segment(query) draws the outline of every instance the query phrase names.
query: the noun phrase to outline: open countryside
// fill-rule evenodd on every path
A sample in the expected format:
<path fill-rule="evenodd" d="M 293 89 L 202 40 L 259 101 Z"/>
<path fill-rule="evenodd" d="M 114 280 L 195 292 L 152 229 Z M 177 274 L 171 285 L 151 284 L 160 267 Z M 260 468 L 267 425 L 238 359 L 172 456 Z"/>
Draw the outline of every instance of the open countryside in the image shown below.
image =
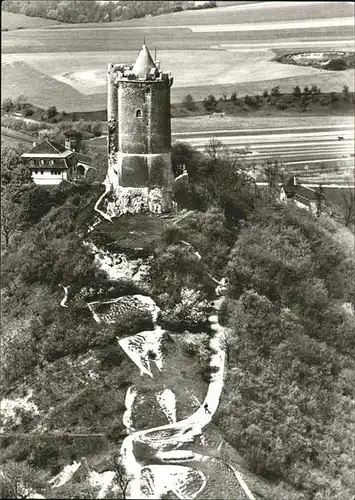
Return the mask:
<path fill-rule="evenodd" d="M 42 104 L 46 106 L 54 105 L 65 111 L 103 109 L 105 98 L 105 86 L 106 70 L 103 63 L 117 60 L 128 62 L 136 55 L 136 36 L 149 40 L 150 47 L 157 47 L 159 57 L 168 62 L 169 70 L 174 74 L 175 82 L 172 92 L 172 102 L 180 102 L 185 94 L 191 93 L 194 98 L 211 93 L 219 95 L 236 91 L 241 94 L 262 92 L 265 88 L 277 85 L 285 92 L 289 92 L 295 85 L 318 85 L 324 91 L 340 91 L 345 84 L 354 90 L 354 69 L 343 72 L 334 72 L 308 67 L 286 65 L 273 61 L 276 49 L 311 51 L 332 50 L 346 51 L 354 48 L 353 32 L 354 22 L 352 6 L 346 2 L 336 2 L 320 5 L 315 2 L 305 2 L 296 9 L 292 8 L 291 2 L 271 4 L 267 2 L 259 6 L 232 6 L 209 10 L 205 13 L 188 11 L 145 19 L 126 21 L 114 26 L 110 23 L 69 26 L 61 23 L 58 27 L 8 31 L 3 33 L 2 46 L 2 58 L 3 92 L 11 98 L 24 93 L 35 104 L 41 105 L 31 83 L 36 76 L 40 88 Z"/>
<path fill-rule="evenodd" d="M 354 500 L 355 482 L 352 433 L 355 426 L 355 309 L 354 70 L 354 3 L 348 2 L 141 0 L 4 0 L 2 7 L 1 239 L 0 498 L 156 500 Z"/>

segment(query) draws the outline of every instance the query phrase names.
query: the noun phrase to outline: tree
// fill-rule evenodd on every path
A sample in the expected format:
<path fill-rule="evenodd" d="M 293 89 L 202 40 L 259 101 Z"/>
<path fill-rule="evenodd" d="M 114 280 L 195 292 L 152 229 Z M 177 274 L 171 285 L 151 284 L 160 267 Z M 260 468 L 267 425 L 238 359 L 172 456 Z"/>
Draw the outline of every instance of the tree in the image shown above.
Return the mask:
<path fill-rule="evenodd" d="M 217 106 L 217 102 L 213 94 L 210 95 L 204 99 L 203 104 L 206 110 L 209 112 L 215 111 Z"/>
<path fill-rule="evenodd" d="M 230 100 L 234 105 L 236 104 L 238 99 L 237 98 L 237 92 L 233 92 L 231 95 Z"/>
<path fill-rule="evenodd" d="M 269 97 L 269 93 L 267 89 L 266 88 L 263 92 L 263 94 L 262 94 L 264 98 L 268 98 Z"/>
<path fill-rule="evenodd" d="M 175 176 L 182 174 L 182 167 L 184 164 L 186 168 L 189 175 L 192 175 L 196 170 L 200 155 L 190 144 L 182 142 L 175 142 L 172 147 L 172 165 L 173 171 Z"/>
<path fill-rule="evenodd" d="M 302 111 L 306 111 L 308 108 L 308 97 L 306 95 L 302 95 L 300 103 L 300 106 Z"/>
<path fill-rule="evenodd" d="M 191 95 L 192 94 L 187 94 L 184 99 L 183 102 L 183 106 L 188 110 L 193 112 L 194 111 L 198 108 L 197 107 L 193 98 Z"/>
<path fill-rule="evenodd" d="M 310 90 L 308 86 L 305 86 L 303 92 L 306 98 L 307 97 L 308 97 L 310 93 Z"/>
<path fill-rule="evenodd" d="M 22 110 L 27 104 L 27 97 L 23 95 L 20 95 L 15 101 L 15 106 L 18 110 Z"/>
<path fill-rule="evenodd" d="M 217 139 L 213 138 L 214 139 L 210 139 L 205 149 L 208 156 L 215 161 L 217 160 L 217 159 L 223 151 L 224 147 L 222 142 Z"/>
<path fill-rule="evenodd" d="M 97 137 L 101 136 L 102 134 L 102 126 L 100 122 L 97 122 L 92 125 L 91 132 Z"/>
<path fill-rule="evenodd" d="M 314 84 L 311 85 L 311 91 L 310 89 L 311 94 L 315 95 L 319 95 L 321 93 L 321 89 L 318 86 Z"/>
<path fill-rule="evenodd" d="M 284 180 L 284 169 L 283 165 L 277 157 L 272 159 L 268 159 L 266 163 L 262 168 L 262 172 L 265 176 L 269 186 L 269 190 L 275 195 L 278 190 L 280 182 L 281 184 Z"/>
<path fill-rule="evenodd" d="M 48 119 L 50 119 L 56 116 L 57 114 L 57 108 L 54 106 L 52 106 L 47 109 L 47 115 Z"/>
<path fill-rule="evenodd" d="M 18 204 L 13 202 L 8 195 L 2 194 L 1 199 L 1 212 L 0 216 L 1 222 L 1 234 L 4 239 L 5 249 L 9 246 L 11 236 L 19 229 L 21 225 L 20 212 L 20 208 Z"/>
<path fill-rule="evenodd" d="M 0 498 L 12 498 L 21 499 L 30 498 L 34 489 L 43 486 L 36 478 L 35 471 L 25 464 L 23 463 L 9 462 L 2 465 L 2 469 L 0 475 Z"/>
<path fill-rule="evenodd" d="M 278 86 L 276 86 L 271 89 L 271 97 L 276 97 L 280 96 L 280 89 L 279 91 L 280 87 Z"/>
<path fill-rule="evenodd" d="M 342 93 L 345 100 L 348 100 L 349 98 L 349 87 L 346 85 L 344 85 L 343 88 Z"/>
<path fill-rule="evenodd" d="M 325 197 L 323 193 L 323 188 L 322 184 L 319 184 L 319 188 L 315 190 L 316 200 L 316 214 L 318 218 L 321 214 L 323 210 L 323 207 L 325 203 Z"/>
<path fill-rule="evenodd" d="M 22 163 L 21 154 L 26 150 L 21 146 L 15 147 L 11 145 L 3 146 L 1 153 L 1 193 L 4 194 L 6 193 L 11 201 L 16 202 L 21 202 L 21 199 L 23 192 L 34 187 L 35 185 L 32 179 L 31 173 L 28 167 Z"/>
<path fill-rule="evenodd" d="M 130 477 L 127 475 L 126 470 L 124 466 L 122 457 L 118 454 L 114 454 L 112 458 L 112 463 L 115 474 L 113 480 L 115 484 L 118 488 L 120 493 L 121 493 L 122 499 L 126 499 L 129 485 L 131 481 Z"/>
<path fill-rule="evenodd" d="M 311 86 L 310 93 L 312 97 L 312 101 L 314 102 L 318 100 L 318 97 L 321 92 L 321 89 L 317 87 L 317 85 L 312 84 Z"/>
<path fill-rule="evenodd" d="M 2 107 L 3 109 L 6 113 L 12 110 L 14 106 L 14 105 L 13 101 L 9 98 L 5 98 L 2 103 Z"/>
<path fill-rule="evenodd" d="M 339 189 L 340 195 L 340 206 L 344 223 L 347 227 L 352 224 L 354 224 L 355 212 L 355 192 L 354 187 L 350 186 L 348 182 L 348 187 Z"/>
<path fill-rule="evenodd" d="M 347 69 L 347 65 L 346 61 L 340 58 L 336 58 L 329 61 L 327 65 L 324 66 L 325 68 L 329 70 L 340 71 L 345 70 Z"/>
<path fill-rule="evenodd" d="M 301 97 L 302 93 L 300 88 L 298 85 L 294 87 L 293 92 L 294 93 L 292 93 L 295 98 L 299 99 Z"/>

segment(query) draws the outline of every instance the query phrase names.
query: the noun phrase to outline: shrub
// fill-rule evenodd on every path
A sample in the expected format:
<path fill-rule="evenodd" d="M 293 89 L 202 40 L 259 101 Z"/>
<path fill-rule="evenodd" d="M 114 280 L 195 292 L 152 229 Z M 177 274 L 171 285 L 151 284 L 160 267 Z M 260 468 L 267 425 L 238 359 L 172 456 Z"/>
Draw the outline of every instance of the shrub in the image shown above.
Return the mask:
<path fill-rule="evenodd" d="M 13 101 L 9 98 L 5 98 L 2 103 L 2 107 L 5 112 L 9 112 L 12 108 L 13 110 L 14 105 Z"/>
<path fill-rule="evenodd" d="M 210 95 L 204 99 L 203 104 L 205 108 L 208 112 L 215 111 L 217 106 L 217 102 L 215 97 L 212 94 Z"/>
<path fill-rule="evenodd" d="M 24 115 L 25 117 L 30 116 L 32 116 L 34 114 L 34 110 L 31 108 L 26 108 L 24 111 Z"/>
<path fill-rule="evenodd" d="M 55 117 L 57 114 L 57 110 L 55 106 L 52 106 L 47 109 L 47 118 L 49 119 Z"/>
<path fill-rule="evenodd" d="M 347 69 L 347 66 L 346 61 L 340 58 L 336 58 L 338 59 L 332 59 L 323 67 L 329 70 L 340 71 L 338 70 L 343 70 Z"/>
<path fill-rule="evenodd" d="M 190 111 L 195 111 L 196 109 L 196 105 L 194 101 L 192 96 L 189 93 L 184 99 L 183 104 L 186 109 Z"/>

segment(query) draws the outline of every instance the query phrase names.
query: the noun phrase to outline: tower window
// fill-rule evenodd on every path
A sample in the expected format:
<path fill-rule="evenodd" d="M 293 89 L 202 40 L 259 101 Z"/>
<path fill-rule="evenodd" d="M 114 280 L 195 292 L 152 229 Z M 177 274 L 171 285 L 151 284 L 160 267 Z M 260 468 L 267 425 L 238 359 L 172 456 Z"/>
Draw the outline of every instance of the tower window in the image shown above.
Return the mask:
<path fill-rule="evenodd" d="M 140 109 L 139 108 L 136 112 L 136 116 L 137 118 L 141 118 L 142 117 L 142 113 Z"/>
<path fill-rule="evenodd" d="M 151 87 L 147 87 L 146 90 L 146 94 L 149 94 L 151 89 L 149 88 Z"/>

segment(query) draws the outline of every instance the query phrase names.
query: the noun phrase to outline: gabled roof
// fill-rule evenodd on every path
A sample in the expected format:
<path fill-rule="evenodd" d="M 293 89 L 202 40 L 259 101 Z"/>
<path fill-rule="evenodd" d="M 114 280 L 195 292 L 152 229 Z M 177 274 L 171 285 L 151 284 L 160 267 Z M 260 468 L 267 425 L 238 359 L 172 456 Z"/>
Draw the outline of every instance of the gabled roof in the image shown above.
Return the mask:
<path fill-rule="evenodd" d="M 293 176 L 286 185 L 283 185 L 287 198 L 296 199 L 296 196 L 299 201 L 306 200 L 309 202 L 317 201 L 320 193 L 308 187 L 298 184 L 294 183 L 295 179 Z"/>
<path fill-rule="evenodd" d="M 41 143 L 37 144 L 30 152 L 20 155 L 25 158 L 42 157 L 46 157 L 65 158 L 73 153 L 72 151 L 67 149 L 63 146 L 55 142 L 48 139 L 44 139 Z"/>
<path fill-rule="evenodd" d="M 138 78 L 146 78 L 147 75 L 152 68 L 155 68 L 155 64 L 145 43 L 144 43 L 133 66 L 132 71 Z"/>
<path fill-rule="evenodd" d="M 92 161 L 92 158 L 90 156 L 84 155 L 85 154 L 75 152 L 75 156 L 78 161 L 81 162 L 85 164 L 91 165 Z"/>
<path fill-rule="evenodd" d="M 67 150 L 66 149 L 65 147 L 57 143 L 46 138 L 42 142 L 38 144 L 33 148 L 31 152 L 34 153 L 62 153 Z"/>

